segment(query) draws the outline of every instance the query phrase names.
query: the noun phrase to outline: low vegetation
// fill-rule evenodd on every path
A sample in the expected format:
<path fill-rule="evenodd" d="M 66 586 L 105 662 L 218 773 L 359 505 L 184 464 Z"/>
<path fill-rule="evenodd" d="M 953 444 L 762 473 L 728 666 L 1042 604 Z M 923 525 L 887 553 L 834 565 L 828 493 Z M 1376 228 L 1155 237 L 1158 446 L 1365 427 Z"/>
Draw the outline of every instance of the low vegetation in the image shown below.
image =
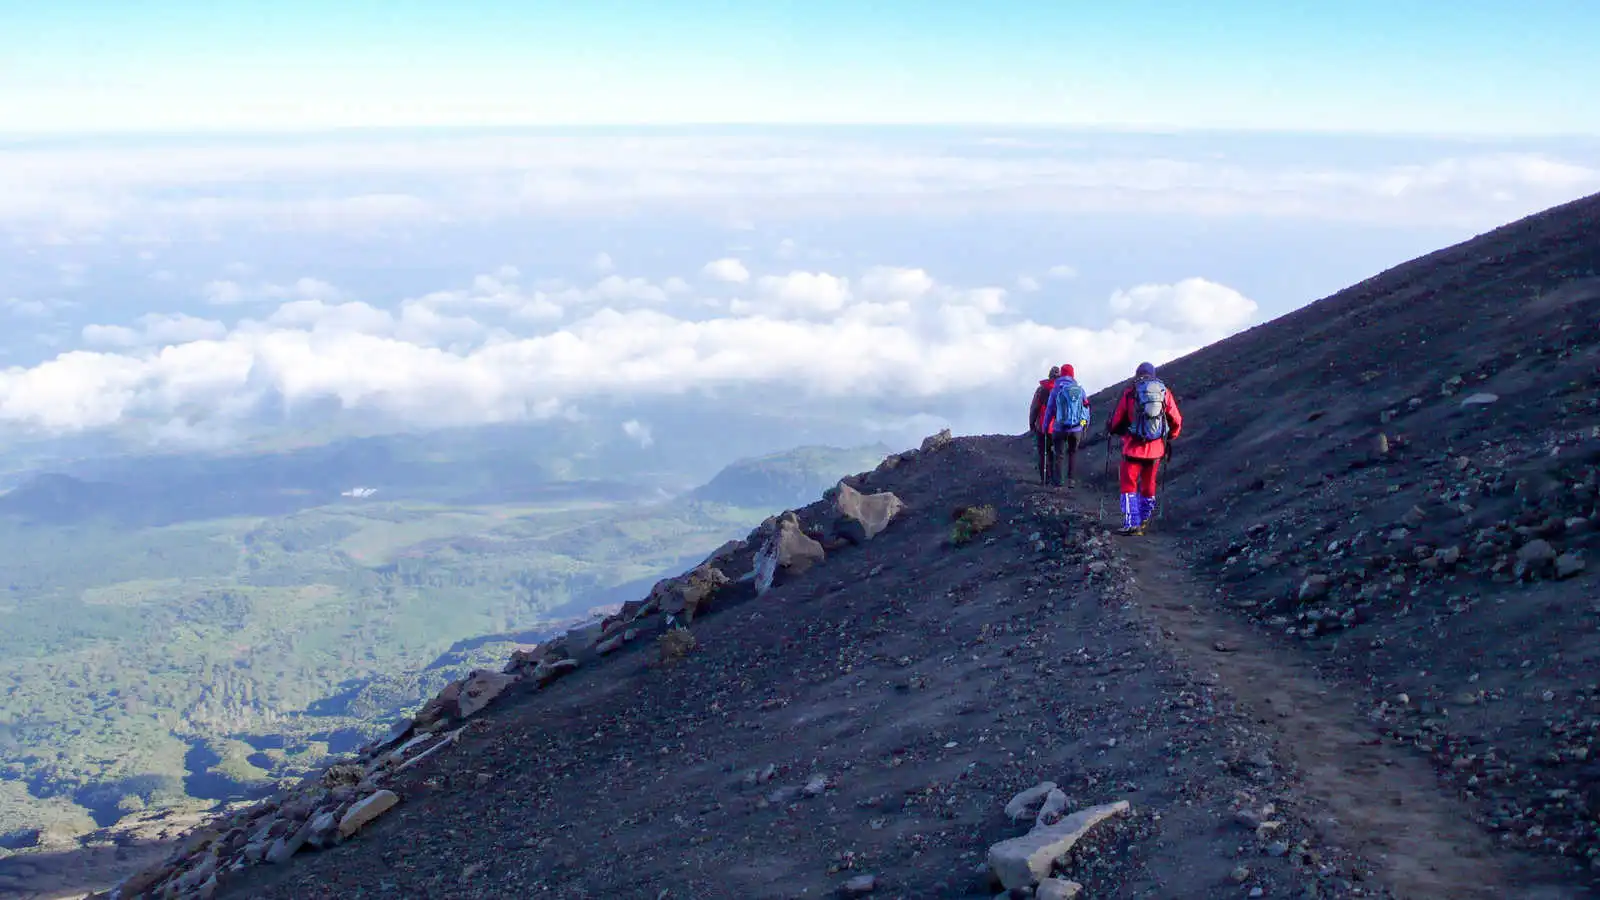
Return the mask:
<path fill-rule="evenodd" d="M 685 628 L 673 628 L 660 636 L 657 641 L 660 652 L 661 660 L 664 665 L 672 665 L 686 657 L 698 647 L 698 640 L 695 635 Z"/>
<path fill-rule="evenodd" d="M 959 507 L 953 512 L 954 522 L 951 532 L 950 542 L 957 546 L 965 544 L 981 533 L 993 527 L 998 520 L 994 507 L 989 505 Z"/>

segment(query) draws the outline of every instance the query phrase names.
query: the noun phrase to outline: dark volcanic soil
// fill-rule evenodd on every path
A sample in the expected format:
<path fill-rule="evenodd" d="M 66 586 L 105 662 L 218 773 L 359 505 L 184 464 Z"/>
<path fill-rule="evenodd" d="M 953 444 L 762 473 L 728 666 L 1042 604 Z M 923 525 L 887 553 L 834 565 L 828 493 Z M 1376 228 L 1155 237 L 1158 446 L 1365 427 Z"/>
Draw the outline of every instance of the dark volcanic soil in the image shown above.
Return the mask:
<path fill-rule="evenodd" d="M 654 647 L 640 646 L 540 692 L 503 700 L 463 746 L 401 777 L 403 804 L 356 840 L 269 874 L 254 870 L 224 893 L 236 897 L 826 897 L 854 875 L 876 875 L 878 897 L 994 897 L 983 863 L 988 845 L 1026 831 L 1000 811 L 1011 794 L 1045 779 L 1060 783 L 1077 805 L 1130 799 L 1134 815 L 1102 825 L 1068 870 L 1095 897 L 1389 896 L 1498 897 L 1551 874 L 1520 855 L 1498 850 L 1470 823 L 1416 759 L 1369 741 L 1376 733 L 1336 688 L 1271 648 L 1234 649 L 1243 631 L 1210 630 L 1211 593 L 1189 579 L 1160 540 L 1138 546 L 1125 563 L 1102 528 L 1068 496 L 1026 484 L 1027 446 L 1013 438 L 964 439 L 874 478 L 871 488 L 893 490 L 914 508 L 870 546 L 840 551 L 796 581 L 696 622 L 701 649 L 674 667 L 654 666 Z M 949 546 L 951 507 L 976 500 L 995 504 L 1000 524 L 965 547 Z"/>
<path fill-rule="evenodd" d="M 1189 426 L 1167 480 L 1168 529 L 1186 538 L 1180 550 L 1200 579 L 1217 587 L 1216 603 L 1260 625 L 1245 641 L 1295 644 L 1299 657 L 1360 690 L 1361 712 L 1387 743 L 1404 745 L 1432 764 L 1499 846 L 1525 848 L 1566 862 L 1567 878 L 1579 884 L 1600 871 L 1600 669 L 1600 599 L 1591 556 L 1600 544 L 1600 511 L 1596 507 L 1600 442 L 1600 195 L 1510 225 L 1387 272 L 1313 306 L 1163 367 L 1163 375 L 1179 394 Z"/>
<path fill-rule="evenodd" d="M 701 648 L 671 667 L 643 640 L 536 693 L 524 682 L 473 721 L 460 744 L 397 776 L 401 804 L 347 844 L 227 878 L 222 896 L 281 898 L 782 898 L 834 896 L 852 876 L 875 875 L 875 898 L 993 897 L 984 850 L 1027 829 L 1001 813 L 1012 793 L 1050 779 L 1078 806 L 1128 799 L 1133 815 L 1101 824 L 1065 867 L 1091 898 L 1405 897 L 1410 898 L 1588 897 L 1600 872 L 1600 601 L 1592 555 L 1600 536 L 1600 195 L 1559 208 L 1385 273 L 1313 306 L 1162 367 L 1184 408 L 1187 431 L 1164 475 L 1163 512 L 1151 537 L 1118 541 L 1096 519 L 1116 506 L 1109 484 L 1087 483 L 1077 495 L 1032 485 L 1031 441 L 1013 437 L 964 438 L 866 478 L 865 490 L 894 490 L 911 508 L 870 545 L 834 551 L 823 564 L 758 599 L 747 585 L 726 590 L 692 627 Z M 950 546 L 952 508 L 992 503 L 999 523 L 966 546 Z M 799 512 L 806 525 L 833 518 L 821 503 Z"/>

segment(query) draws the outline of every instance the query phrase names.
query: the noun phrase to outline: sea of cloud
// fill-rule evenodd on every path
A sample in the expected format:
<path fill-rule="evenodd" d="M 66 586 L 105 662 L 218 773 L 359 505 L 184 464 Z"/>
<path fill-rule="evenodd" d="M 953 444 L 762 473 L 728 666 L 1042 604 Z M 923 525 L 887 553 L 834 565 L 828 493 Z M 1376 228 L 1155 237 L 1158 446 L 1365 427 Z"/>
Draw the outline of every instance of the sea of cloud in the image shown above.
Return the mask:
<path fill-rule="evenodd" d="M 582 410 L 585 400 L 680 395 L 708 388 L 771 387 L 820 403 L 872 399 L 881 408 L 904 413 L 936 409 L 941 398 L 1016 391 L 1053 363 L 1071 361 L 1090 383 L 1115 380 L 1141 359 L 1168 359 L 1250 324 L 1257 304 L 1227 286 L 1196 277 L 1173 284 L 1138 285 L 1107 298 L 1103 328 L 1055 327 L 1012 313 L 1005 287 L 946 285 L 921 269 L 874 266 L 855 274 L 800 270 L 749 274 L 742 283 L 720 277 L 745 264 L 727 257 L 705 266 L 700 279 L 655 281 L 612 274 L 580 286 L 553 280 L 531 286 L 512 265 L 478 276 L 467 286 L 422 294 L 389 308 L 357 299 L 297 298 L 271 304 L 264 315 L 225 322 L 186 314 L 148 313 L 127 324 L 90 324 L 81 329 L 82 346 L 30 367 L 0 371 L 0 421 L 52 434 L 107 428 L 129 420 L 152 422 L 202 421 L 210 428 L 277 403 L 287 408 L 332 398 L 343 408 L 381 413 L 398 423 L 437 426 L 513 421 Z M 628 433 L 643 441 L 649 434 L 636 426 Z"/>
<path fill-rule="evenodd" d="M 948 278 L 935 258 L 915 264 L 859 259 L 844 246 L 805 257 L 777 223 L 869 217 L 892 228 L 978 216 L 1170 216 L 1425 225 L 1478 230 L 1600 188 L 1600 153 L 1595 147 L 1365 146 L 1359 157 L 1318 143 L 1124 136 L 943 134 L 851 134 L 420 135 L 7 145 L 0 148 L 0 274 L 54 259 L 51 286 L 0 287 L 0 314 L 15 334 L 56 324 L 46 357 L 0 370 L 0 426 L 15 434 L 70 435 L 138 427 L 167 441 L 223 441 L 247 424 L 289 420 L 297 408 L 337 409 L 411 429 L 583 415 L 592 404 L 649 410 L 652 398 L 717 394 L 721 403 L 774 392 L 827 410 L 950 423 L 965 430 L 1014 429 L 1030 386 L 1051 363 L 1071 362 L 1091 388 L 1124 377 L 1138 361 L 1166 361 L 1259 321 L 1261 304 L 1201 268 L 1152 280 L 1125 265 L 1115 286 L 1093 294 L 1077 280 L 1082 260 L 1064 258 L 978 280 Z M 516 230 L 531 222 L 652 222 L 664 235 L 691 219 L 726 231 L 725 253 L 658 259 L 648 272 L 627 270 L 602 246 L 553 268 L 513 258 L 440 284 L 420 277 L 383 290 L 341 283 L 336 265 L 264 279 L 238 260 L 268 242 L 361 239 L 415 261 L 454 229 Z M 136 251 L 145 273 L 193 302 L 133 311 L 107 304 L 95 260 Z M 664 425 L 640 414 L 618 422 L 618 438 L 648 445 Z M 174 274 L 161 261 L 177 252 L 212 255 L 205 277 Z"/>

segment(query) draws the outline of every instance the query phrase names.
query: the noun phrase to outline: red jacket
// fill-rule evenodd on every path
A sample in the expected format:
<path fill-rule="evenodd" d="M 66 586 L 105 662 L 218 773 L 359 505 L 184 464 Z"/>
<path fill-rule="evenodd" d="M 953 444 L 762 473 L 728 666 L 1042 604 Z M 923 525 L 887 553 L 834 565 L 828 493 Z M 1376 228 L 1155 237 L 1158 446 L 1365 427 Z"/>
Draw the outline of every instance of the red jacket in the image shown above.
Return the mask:
<path fill-rule="evenodd" d="M 1130 385 L 1123 393 L 1108 423 L 1108 433 L 1123 435 L 1123 457 L 1134 459 L 1160 459 L 1166 455 L 1166 439 L 1147 441 L 1132 434 L 1130 428 L 1134 415 L 1135 402 L 1134 386 Z M 1164 410 L 1169 423 L 1168 438 L 1175 439 L 1180 436 L 1182 428 L 1182 417 L 1170 388 L 1165 395 Z"/>
<path fill-rule="evenodd" d="M 1048 411 L 1046 407 L 1046 402 L 1055 379 L 1047 378 L 1040 381 L 1030 404 L 1029 419 L 1029 428 L 1032 433 L 1046 433 Z"/>

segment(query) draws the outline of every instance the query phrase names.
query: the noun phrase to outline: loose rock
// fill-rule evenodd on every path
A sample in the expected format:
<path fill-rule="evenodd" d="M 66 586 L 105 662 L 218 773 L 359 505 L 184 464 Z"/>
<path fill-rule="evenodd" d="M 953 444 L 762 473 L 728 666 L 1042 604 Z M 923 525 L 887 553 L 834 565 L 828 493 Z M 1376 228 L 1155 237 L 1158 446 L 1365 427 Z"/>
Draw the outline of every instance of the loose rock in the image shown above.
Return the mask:
<path fill-rule="evenodd" d="M 1126 800 L 1082 810 L 1069 816 L 1056 825 L 1037 828 L 1026 835 L 997 843 L 988 850 L 988 862 L 991 870 L 1007 890 L 1030 887 L 1049 876 L 1055 863 L 1064 856 L 1096 825 L 1113 816 L 1126 815 L 1132 807 Z"/>
<path fill-rule="evenodd" d="M 463 718 L 470 717 L 483 709 L 510 685 L 516 682 L 516 678 L 509 675 L 479 669 L 471 674 L 459 692 L 458 705 L 459 715 Z"/>
<path fill-rule="evenodd" d="M 826 554 L 821 544 L 805 534 L 801 529 L 798 520 L 791 514 L 786 514 L 773 535 L 769 537 L 756 557 L 755 574 L 757 595 L 765 593 L 782 580 L 802 574 L 825 559 Z"/>
<path fill-rule="evenodd" d="M 1044 803 L 1051 791 L 1057 790 L 1056 782 L 1046 781 L 1018 793 L 1004 806 L 1004 812 L 1011 820 L 1016 821 L 1035 815 L 1034 809 Z"/>
<path fill-rule="evenodd" d="M 348 837 L 398 804 L 400 798 L 391 790 L 379 790 L 351 807 L 342 818 L 339 825 L 339 833 L 341 837 Z"/>
<path fill-rule="evenodd" d="M 1082 894 L 1083 886 L 1077 882 L 1061 878 L 1049 878 L 1040 883 L 1035 894 L 1036 900 L 1074 900 Z"/>
<path fill-rule="evenodd" d="M 876 878 L 872 875 L 863 875 L 854 877 L 847 881 L 843 887 L 843 893 L 849 897 L 863 896 L 873 893 L 876 889 Z"/>
<path fill-rule="evenodd" d="M 885 529 L 904 510 L 904 503 L 893 493 L 886 492 L 864 495 L 845 482 L 841 480 L 837 486 L 837 494 L 834 501 L 836 510 L 840 515 L 859 525 L 861 536 L 866 540 L 870 540 Z"/>

